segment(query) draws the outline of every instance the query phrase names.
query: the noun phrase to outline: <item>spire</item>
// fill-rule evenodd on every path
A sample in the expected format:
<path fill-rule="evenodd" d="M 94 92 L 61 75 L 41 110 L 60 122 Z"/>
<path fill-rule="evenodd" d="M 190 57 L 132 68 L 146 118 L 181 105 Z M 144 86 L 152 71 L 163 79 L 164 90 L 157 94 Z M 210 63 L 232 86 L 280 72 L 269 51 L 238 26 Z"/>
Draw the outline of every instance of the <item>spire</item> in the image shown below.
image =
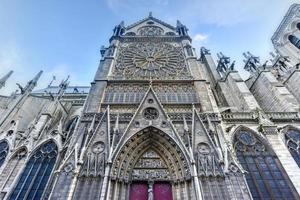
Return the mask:
<path fill-rule="evenodd" d="M 11 75 L 13 72 L 12 70 L 10 71 L 0 79 L 0 89 L 5 86 L 5 84 L 7 80 Z"/>
<path fill-rule="evenodd" d="M 53 82 L 56 80 L 56 76 L 53 75 L 52 78 L 51 82 L 48 84 L 48 88 L 52 86 Z"/>
<path fill-rule="evenodd" d="M 182 25 L 182 24 L 178 19 L 177 21 L 177 27 L 183 26 Z"/>
<path fill-rule="evenodd" d="M 64 81 L 63 79 L 59 86 L 59 90 L 57 96 L 58 99 L 60 99 L 65 92 L 65 89 L 66 91 L 68 84 L 69 86 L 69 81 L 68 81 L 70 77 L 68 74 L 68 76 Z"/>
<path fill-rule="evenodd" d="M 31 92 L 33 88 L 37 85 L 37 83 L 43 72 L 42 70 L 37 74 L 36 75 L 32 80 L 28 82 L 26 88 L 25 86 L 25 90 L 30 90 L 30 92 Z"/>
<path fill-rule="evenodd" d="M 124 29 L 125 29 L 124 25 L 124 21 L 121 21 L 120 24 L 115 27 L 113 31 L 114 31 L 113 37 L 114 36 L 118 36 L 122 35 L 125 31 Z"/>
<path fill-rule="evenodd" d="M 186 26 L 184 26 L 178 19 L 177 21 L 177 27 L 176 28 L 179 35 L 183 36 L 187 36 L 188 34 L 188 28 L 187 30 Z"/>
<path fill-rule="evenodd" d="M 38 81 L 40 77 L 43 72 L 44 71 L 40 71 L 33 79 L 29 81 L 25 87 L 26 88 L 22 87 L 19 83 L 16 83 L 20 90 L 21 94 L 23 94 L 28 91 L 30 93 L 37 84 L 37 80 Z"/>

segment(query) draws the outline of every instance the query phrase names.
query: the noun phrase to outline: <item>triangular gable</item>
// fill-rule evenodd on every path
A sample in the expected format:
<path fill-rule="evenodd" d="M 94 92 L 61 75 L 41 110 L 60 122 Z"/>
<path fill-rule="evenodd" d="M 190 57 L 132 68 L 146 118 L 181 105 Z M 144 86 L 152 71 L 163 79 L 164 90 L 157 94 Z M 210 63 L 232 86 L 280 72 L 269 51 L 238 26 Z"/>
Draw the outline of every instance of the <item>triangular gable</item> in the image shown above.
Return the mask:
<path fill-rule="evenodd" d="M 126 27 L 126 30 L 129 30 L 135 27 L 148 22 L 148 21 L 152 21 L 157 23 L 165 27 L 174 31 L 177 29 L 173 26 L 156 18 L 151 15 L 149 15 L 149 16 L 141 20 L 137 21 L 137 22 L 130 25 Z"/>
<path fill-rule="evenodd" d="M 99 148 L 101 143 L 103 146 L 104 144 L 103 149 L 104 147 L 103 152 L 107 155 L 109 154 L 110 146 L 110 131 L 109 106 L 106 111 L 103 114 L 98 124 L 95 129 L 92 126 L 91 129 L 93 130 L 89 140 L 86 148 L 88 153 L 92 153 L 95 151 L 97 152 L 101 150 L 99 149 L 94 149 L 97 147 Z M 98 143 L 98 147 L 97 145 Z"/>
<path fill-rule="evenodd" d="M 78 145 L 75 145 L 74 147 L 62 162 L 59 168 L 58 169 L 59 172 L 63 171 L 67 173 L 73 172 L 76 167 L 77 169 L 78 159 Z"/>
<path fill-rule="evenodd" d="M 151 126 L 155 127 L 161 130 L 167 134 L 172 138 L 179 143 L 182 148 L 186 148 L 185 147 L 180 137 L 170 119 L 164 110 L 162 105 L 160 102 L 151 86 L 150 86 L 139 106 L 136 111 L 125 131 L 117 145 L 116 148 L 117 149 L 123 145 L 131 136 L 145 128 Z M 152 112 L 153 116 L 150 116 Z"/>
<path fill-rule="evenodd" d="M 82 156 L 83 160 L 83 164 L 82 168 L 80 172 L 80 176 L 94 176 L 92 177 L 100 176 L 104 176 L 105 164 L 106 160 L 107 161 L 110 149 L 110 127 L 109 110 L 109 106 L 101 118 L 101 119 L 96 128 L 93 127 L 94 123 L 92 123 L 90 128 L 89 129 L 88 133 L 89 138 L 87 138 L 87 145 L 82 148 L 87 150 L 86 151 L 81 153 L 85 154 Z M 90 133 L 91 135 L 90 137 L 89 135 Z"/>
<path fill-rule="evenodd" d="M 194 107 L 193 109 L 193 135 L 193 148 L 195 155 L 196 164 L 198 176 L 222 176 L 224 175 L 220 165 L 218 156 L 215 144 L 213 142 L 209 134 L 200 117 Z"/>
<path fill-rule="evenodd" d="M 131 25 L 126 27 L 124 35 L 131 35 L 146 36 L 161 35 L 177 35 L 176 28 L 151 16 L 148 17 Z"/>
<path fill-rule="evenodd" d="M 196 152 L 197 144 L 202 143 L 207 143 L 210 147 L 215 149 L 215 145 L 212 140 L 202 120 L 199 115 L 195 109 L 193 109 L 193 135 L 192 133 L 193 139 L 193 148 Z"/>

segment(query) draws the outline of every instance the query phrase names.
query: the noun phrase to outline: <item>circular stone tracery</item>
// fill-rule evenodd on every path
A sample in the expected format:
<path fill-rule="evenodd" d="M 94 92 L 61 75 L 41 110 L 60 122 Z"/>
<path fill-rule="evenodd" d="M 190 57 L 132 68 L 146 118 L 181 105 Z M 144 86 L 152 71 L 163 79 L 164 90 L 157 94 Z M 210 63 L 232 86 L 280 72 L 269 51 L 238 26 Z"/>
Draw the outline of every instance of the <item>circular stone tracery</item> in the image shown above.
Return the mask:
<path fill-rule="evenodd" d="M 158 118 L 159 116 L 158 110 L 157 109 L 152 107 L 147 107 L 149 108 L 145 108 L 143 112 L 143 117 L 148 120 L 154 120 Z"/>
<path fill-rule="evenodd" d="M 149 78 L 153 79 L 168 78 L 174 79 L 186 74 L 187 70 L 185 63 L 184 55 L 181 48 L 165 43 L 161 43 L 150 42 L 146 43 L 133 43 L 126 46 L 120 48 L 119 53 L 117 59 L 116 72 L 118 76 L 123 77 L 127 79 L 131 79 L 138 78 L 145 79 Z"/>

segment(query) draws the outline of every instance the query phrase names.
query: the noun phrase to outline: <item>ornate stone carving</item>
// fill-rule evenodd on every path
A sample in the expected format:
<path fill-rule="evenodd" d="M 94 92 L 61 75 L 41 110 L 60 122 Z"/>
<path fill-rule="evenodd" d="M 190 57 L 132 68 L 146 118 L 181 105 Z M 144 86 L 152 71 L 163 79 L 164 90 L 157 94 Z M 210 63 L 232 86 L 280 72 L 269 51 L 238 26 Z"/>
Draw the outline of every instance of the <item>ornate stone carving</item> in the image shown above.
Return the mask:
<path fill-rule="evenodd" d="M 142 157 L 138 160 L 134 167 L 132 174 L 132 179 L 139 180 L 153 180 L 157 179 L 161 180 L 165 179 L 169 180 L 170 179 L 169 172 L 164 162 L 157 153 L 152 150 L 148 150 L 148 151 L 144 153 Z"/>
<path fill-rule="evenodd" d="M 145 108 L 143 112 L 143 117 L 148 120 L 154 120 L 158 118 L 159 117 L 159 113 L 157 109 L 152 107 L 147 107 L 149 108 Z"/>
<path fill-rule="evenodd" d="M 251 134 L 247 132 L 243 132 L 245 131 L 241 132 L 240 131 L 238 138 L 239 136 L 239 139 L 243 144 L 248 145 L 253 145 L 256 141 L 255 137 Z"/>
<path fill-rule="evenodd" d="M 63 167 L 64 172 L 68 173 L 72 171 L 74 169 L 74 165 L 70 162 L 66 164 L 64 168 Z"/>
<path fill-rule="evenodd" d="M 139 35 L 144 36 L 158 36 L 163 34 L 163 29 L 159 27 L 155 26 L 144 26 L 138 29 L 138 31 Z"/>
<path fill-rule="evenodd" d="M 190 78 L 181 47 L 176 47 L 167 43 L 163 43 L 148 42 L 144 43 L 131 43 L 126 46 L 120 47 L 119 52 L 117 59 L 115 71 L 116 78 L 121 77 L 127 79 L 185 79 Z"/>
<path fill-rule="evenodd" d="M 205 155 L 210 153 L 211 151 L 211 150 L 208 144 L 204 143 L 200 143 L 197 145 L 197 149 L 200 154 L 204 154 Z"/>
<path fill-rule="evenodd" d="M 241 131 L 236 137 L 237 141 L 236 141 L 234 146 L 237 152 L 246 152 L 250 154 L 254 154 L 255 155 L 260 153 L 261 152 L 265 152 L 266 150 L 266 149 L 265 145 L 256 138 L 251 132 Z"/>
<path fill-rule="evenodd" d="M 130 143 L 126 143 L 123 148 L 117 156 L 113 163 L 111 175 L 114 179 L 125 180 L 125 181 L 136 180 L 147 180 L 151 179 L 160 180 L 179 180 L 183 179 L 183 175 L 187 179 L 191 178 L 189 169 L 188 164 L 185 159 L 183 154 L 176 144 L 169 137 L 169 136 L 155 128 L 147 128 L 137 133 L 131 138 Z M 144 149 L 150 149 L 140 155 L 137 155 Z M 179 161 L 183 165 L 178 165 Z M 157 150 L 157 154 L 153 149 Z"/>
<path fill-rule="evenodd" d="M 95 142 L 92 146 L 92 152 L 96 154 L 99 154 L 103 152 L 105 148 L 105 146 L 104 142 L 100 141 L 99 142 Z"/>

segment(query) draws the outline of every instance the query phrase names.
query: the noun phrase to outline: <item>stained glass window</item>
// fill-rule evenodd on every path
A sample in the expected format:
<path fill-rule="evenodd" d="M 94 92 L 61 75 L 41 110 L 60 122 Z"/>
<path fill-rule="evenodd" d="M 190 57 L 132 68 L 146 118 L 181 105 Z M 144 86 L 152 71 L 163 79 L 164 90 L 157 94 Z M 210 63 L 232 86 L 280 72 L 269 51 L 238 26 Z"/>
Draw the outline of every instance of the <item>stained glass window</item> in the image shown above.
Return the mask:
<path fill-rule="evenodd" d="M 34 199 L 41 199 L 55 164 L 58 152 L 57 146 L 53 141 L 49 141 L 41 146 L 30 158 L 25 167 L 20 177 L 18 182 L 11 195 L 9 199 L 13 200 L 14 199 L 25 199 L 29 200 Z"/>
<path fill-rule="evenodd" d="M 300 168 L 300 132 L 295 130 L 289 130 L 285 135 L 286 144 L 292 156 Z"/>
<path fill-rule="evenodd" d="M 296 47 L 299 49 L 300 49 L 300 39 L 293 35 L 290 35 L 288 38 L 291 43 Z"/>
<path fill-rule="evenodd" d="M 9 147 L 7 142 L 5 141 L 0 141 L 0 168 L 4 162 L 6 157 L 8 153 Z"/>
<path fill-rule="evenodd" d="M 25 148 L 22 148 L 18 150 L 7 163 L 4 168 L 0 176 L 0 199 L 4 199 L 4 195 L 5 197 L 6 195 L 18 174 L 20 170 L 24 164 L 26 159 L 27 151 Z"/>
<path fill-rule="evenodd" d="M 253 199 L 298 199 L 299 197 L 295 191 L 293 186 L 287 177 L 284 170 L 281 165 L 276 155 L 252 133 L 248 131 L 240 131 L 235 138 L 235 150 L 239 161 L 242 166 L 246 172 L 246 180 L 252 195 Z"/>

